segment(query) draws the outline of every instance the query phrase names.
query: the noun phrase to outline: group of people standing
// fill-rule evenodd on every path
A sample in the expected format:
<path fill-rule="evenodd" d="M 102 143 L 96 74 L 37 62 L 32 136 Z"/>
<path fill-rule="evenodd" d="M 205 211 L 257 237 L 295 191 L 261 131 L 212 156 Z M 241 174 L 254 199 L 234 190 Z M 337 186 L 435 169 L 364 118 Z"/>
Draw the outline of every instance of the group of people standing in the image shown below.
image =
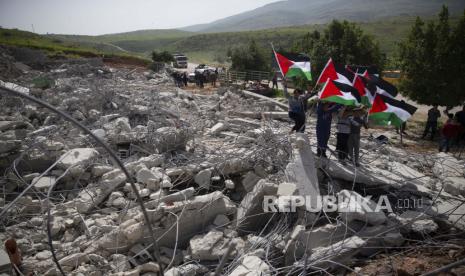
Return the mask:
<path fill-rule="evenodd" d="M 328 142 L 330 137 L 332 120 L 334 115 L 338 116 L 337 131 L 337 145 L 336 147 L 338 160 L 343 164 L 348 160 L 352 160 L 356 166 L 360 166 L 359 158 L 360 140 L 361 126 L 367 128 L 367 111 L 363 108 L 350 108 L 338 104 L 319 101 L 316 109 L 317 117 L 316 129 L 317 143 L 317 156 L 327 158 L 326 154 L 328 147 Z M 308 99 L 317 94 L 312 92 L 312 88 L 310 85 L 306 92 L 299 89 L 295 89 L 293 95 L 288 94 L 287 83 L 283 79 L 283 88 L 285 97 L 288 99 L 289 109 L 289 117 L 294 121 L 294 125 L 289 133 L 298 132 L 304 133 L 305 129 L 307 106 Z"/>
<path fill-rule="evenodd" d="M 447 120 L 440 130 L 440 134 L 441 136 L 439 144 L 439 151 L 448 152 L 452 146 L 460 146 L 465 143 L 465 106 L 463 106 L 462 110 L 454 114 L 450 113 L 450 108 L 446 108 L 443 113 L 447 116 Z M 425 139 L 430 133 L 430 140 L 433 142 L 438 129 L 438 121 L 441 116 L 441 114 L 436 103 L 428 112 L 427 122 L 421 139 Z"/>
<path fill-rule="evenodd" d="M 201 88 L 204 88 L 205 83 L 206 83 L 210 82 L 214 88 L 215 86 L 216 88 L 216 84 L 218 77 L 218 68 L 216 68 L 215 71 L 208 70 L 204 70 L 203 72 L 197 70 L 195 71 L 195 75 L 194 77 L 196 85 Z"/>
<path fill-rule="evenodd" d="M 178 72 L 176 71 L 172 73 L 172 76 L 174 80 L 176 87 L 182 88 L 183 87 L 187 87 L 188 83 L 188 79 L 187 72 Z"/>
<path fill-rule="evenodd" d="M 204 88 L 205 87 L 205 83 L 211 83 L 212 87 L 216 87 L 216 83 L 218 78 L 218 69 L 214 70 L 216 71 L 206 70 L 200 71 L 196 70 L 194 74 L 195 74 L 194 79 L 196 86 L 200 88 Z M 185 72 L 174 71 L 172 74 L 173 79 L 175 83 L 176 87 L 182 88 L 183 87 L 187 87 L 188 85 L 189 79 L 188 74 L 189 73 Z"/>

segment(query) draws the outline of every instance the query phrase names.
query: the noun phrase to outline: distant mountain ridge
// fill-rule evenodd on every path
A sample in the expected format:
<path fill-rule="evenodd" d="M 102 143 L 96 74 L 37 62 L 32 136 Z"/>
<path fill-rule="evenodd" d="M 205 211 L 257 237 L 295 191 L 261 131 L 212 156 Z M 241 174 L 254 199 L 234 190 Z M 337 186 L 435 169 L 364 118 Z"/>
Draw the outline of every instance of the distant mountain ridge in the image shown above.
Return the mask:
<path fill-rule="evenodd" d="M 368 22 L 390 17 L 403 16 L 429 16 L 438 13 L 443 4 L 447 5 L 452 14 L 462 13 L 465 8 L 465 0 L 353 0 L 289 0 L 272 3 L 256 9 L 209 23 L 205 24 L 201 24 L 180 28 L 180 30 L 195 32 L 228 32 L 254 30 L 299 25 L 326 23 L 334 19 L 344 19 L 359 22 Z"/>

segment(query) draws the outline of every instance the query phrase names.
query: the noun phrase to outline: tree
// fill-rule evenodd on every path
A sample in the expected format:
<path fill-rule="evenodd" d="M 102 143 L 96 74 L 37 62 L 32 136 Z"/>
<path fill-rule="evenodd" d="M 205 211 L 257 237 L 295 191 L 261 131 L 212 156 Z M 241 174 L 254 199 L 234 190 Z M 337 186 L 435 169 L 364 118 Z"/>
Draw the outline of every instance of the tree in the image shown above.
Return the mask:
<path fill-rule="evenodd" d="M 315 31 L 304 36 L 302 40 L 295 45 L 292 50 L 295 52 L 302 52 L 308 54 L 312 61 L 312 71 L 320 73 L 330 56 L 335 62 L 345 64 L 368 65 L 375 65 L 381 69 L 385 61 L 385 57 L 381 52 L 378 44 L 373 37 L 366 34 L 354 23 L 350 23 L 346 21 L 333 20 L 322 33 Z"/>
<path fill-rule="evenodd" d="M 463 79 L 465 51 L 463 48 L 465 45 L 465 13 L 456 26 L 452 28 L 449 22 L 449 13 L 447 7 L 443 6 L 437 22 L 431 21 L 426 24 L 418 17 L 415 22 L 406 40 L 400 44 L 399 51 L 400 65 L 404 76 L 401 81 L 400 88 L 405 95 L 419 103 L 428 105 L 437 104 L 445 106 L 456 106 L 461 104 L 465 99 L 465 84 Z"/>
<path fill-rule="evenodd" d="M 168 63 L 174 61 L 173 55 L 166 51 L 161 52 L 153 51 L 152 54 L 152 60 L 155 62 L 159 62 Z"/>
<path fill-rule="evenodd" d="M 254 39 L 250 40 L 250 41 L 248 46 L 244 47 L 240 47 L 233 50 L 231 58 L 232 62 L 232 69 L 240 71 L 248 71 L 252 70 L 261 71 L 270 71 L 270 66 L 269 62 L 270 58 L 266 55 L 264 50 L 258 46 Z"/>

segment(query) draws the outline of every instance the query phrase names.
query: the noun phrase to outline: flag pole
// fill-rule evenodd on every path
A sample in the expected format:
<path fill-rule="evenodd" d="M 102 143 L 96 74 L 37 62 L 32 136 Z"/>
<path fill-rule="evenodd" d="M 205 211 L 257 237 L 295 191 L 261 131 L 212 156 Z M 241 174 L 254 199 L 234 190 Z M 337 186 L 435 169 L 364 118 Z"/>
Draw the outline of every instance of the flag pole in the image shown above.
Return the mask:
<path fill-rule="evenodd" d="M 272 42 L 270 42 L 270 44 L 272 48 L 275 58 L 281 73 L 284 79 L 284 77 L 285 77 L 282 70 L 281 66 L 277 57 L 277 56 L 274 46 Z"/>

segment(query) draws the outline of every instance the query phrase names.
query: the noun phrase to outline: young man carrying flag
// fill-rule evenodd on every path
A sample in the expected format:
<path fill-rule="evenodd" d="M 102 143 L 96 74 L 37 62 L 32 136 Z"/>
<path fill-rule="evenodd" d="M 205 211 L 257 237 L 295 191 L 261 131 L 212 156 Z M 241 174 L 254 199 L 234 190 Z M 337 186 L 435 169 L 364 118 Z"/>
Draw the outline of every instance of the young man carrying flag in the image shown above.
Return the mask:
<path fill-rule="evenodd" d="M 311 65 L 309 57 L 301 54 L 282 53 L 278 53 L 272 48 L 277 62 L 281 72 L 284 77 L 283 82 L 283 88 L 285 96 L 288 100 L 289 106 L 289 116 L 295 123 L 290 132 L 294 131 L 303 133 L 305 131 L 306 111 L 307 100 L 312 95 L 309 90 L 305 95 L 301 89 L 295 89 L 293 95 L 289 95 L 287 87 L 286 78 L 302 78 L 307 81 L 312 81 L 311 70 Z"/>

